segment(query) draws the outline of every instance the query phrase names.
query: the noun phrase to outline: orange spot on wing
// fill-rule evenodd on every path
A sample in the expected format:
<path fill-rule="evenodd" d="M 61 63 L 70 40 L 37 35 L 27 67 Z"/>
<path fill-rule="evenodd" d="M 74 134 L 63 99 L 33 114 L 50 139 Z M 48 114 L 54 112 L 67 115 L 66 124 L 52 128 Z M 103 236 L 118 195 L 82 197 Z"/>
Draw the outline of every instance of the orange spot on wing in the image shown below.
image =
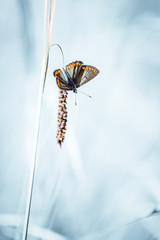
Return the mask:
<path fill-rule="evenodd" d="M 86 67 L 86 70 L 88 70 L 88 67 Z"/>
<path fill-rule="evenodd" d="M 57 76 L 58 72 L 57 74 L 58 71 L 55 71 L 54 74 L 54 76 Z"/>
<path fill-rule="evenodd" d="M 82 67 L 83 70 L 85 70 L 85 67 Z"/>

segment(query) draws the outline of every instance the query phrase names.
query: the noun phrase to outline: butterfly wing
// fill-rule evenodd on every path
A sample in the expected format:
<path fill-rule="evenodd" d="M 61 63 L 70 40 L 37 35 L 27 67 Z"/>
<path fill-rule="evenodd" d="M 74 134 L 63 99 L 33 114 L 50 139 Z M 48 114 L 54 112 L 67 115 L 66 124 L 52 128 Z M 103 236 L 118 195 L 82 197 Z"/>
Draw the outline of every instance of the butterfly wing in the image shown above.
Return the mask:
<path fill-rule="evenodd" d="M 62 90 L 63 90 L 67 91 L 72 90 L 72 89 L 68 82 L 65 80 L 66 78 L 63 73 L 61 69 L 56 69 L 58 70 L 55 70 L 53 74 L 56 78 L 56 80 L 58 87 Z"/>
<path fill-rule="evenodd" d="M 74 83 L 76 84 L 76 80 L 79 73 L 81 67 L 83 63 L 82 61 L 75 61 L 71 63 L 66 66 L 66 70 L 69 75 Z"/>
<path fill-rule="evenodd" d="M 65 69 L 63 69 L 64 73 L 59 69 L 54 71 L 54 75 L 56 78 L 57 84 L 60 89 L 68 91 L 79 87 L 86 83 L 98 75 L 99 71 L 98 69 L 92 66 L 88 65 L 83 65 L 83 62 L 81 61 L 76 61 L 67 65 Z M 65 72 L 65 76 L 64 74 Z"/>
<path fill-rule="evenodd" d="M 89 65 L 81 65 L 79 71 L 77 78 L 75 80 L 76 82 L 75 83 L 77 88 L 83 85 L 89 81 L 91 80 L 98 75 L 99 71 L 97 68 Z"/>

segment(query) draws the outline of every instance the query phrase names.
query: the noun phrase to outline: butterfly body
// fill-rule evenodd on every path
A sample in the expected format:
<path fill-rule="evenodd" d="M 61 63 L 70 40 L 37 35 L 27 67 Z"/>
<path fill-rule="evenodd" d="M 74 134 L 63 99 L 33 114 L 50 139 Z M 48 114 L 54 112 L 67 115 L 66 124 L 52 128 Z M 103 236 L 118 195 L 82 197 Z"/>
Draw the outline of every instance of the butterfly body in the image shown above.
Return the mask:
<path fill-rule="evenodd" d="M 72 78 L 67 71 L 63 68 L 62 67 L 62 71 L 64 75 L 66 83 L 70 89 L 68 89 L 74 91 L 72 92 L 77 92 L 77 89 L 76 91 L 77 87 L 74 79 L 72 79 Z"/>
<path fill-rule="evenodd" d="M 98 75 L 99 71 L 98 69 L 92 66 L 88 65 L 84 65 L 82 61 L 76 61 L 69 64 L 65 68 L 55 70 L 54 73 L 53 73 L 56 78 L 56 80 L 58 87 L 62 90 L 66 91 L 70 91 L 70 90 L 76 93 L 77 92 L 77 88 L 81 86 L 89 81 Z"/>

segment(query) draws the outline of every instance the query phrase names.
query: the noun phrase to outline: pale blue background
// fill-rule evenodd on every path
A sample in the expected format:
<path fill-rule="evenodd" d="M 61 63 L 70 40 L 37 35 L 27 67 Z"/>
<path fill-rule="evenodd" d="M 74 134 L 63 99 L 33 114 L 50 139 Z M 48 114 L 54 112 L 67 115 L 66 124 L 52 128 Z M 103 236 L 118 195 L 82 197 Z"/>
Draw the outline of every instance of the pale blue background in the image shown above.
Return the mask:
<path fill-rule="evenodd" d="M 42 113 L 35 183 L 30 221 L 32 236 L 41 232 L 34 226 L 41 226 L 55 233 L 55 239 L 92 240 L 156 240 L 160 239 L 159 220 L 159 214 L 133 224 L 127 224 L 147 216 L 160 208 L 160 96 L 160 85 L 159 81 L 160 71 L 160 2 L 156 0 L 111 0 L 89 1 L 57 0 L 57 5 L 53 28 L 52 43 L 58 43 L 63 47 L 65 58 L 65 65 L 74 60 L 81 60 L 86 64 L 94 65 L 100 70 L 100 74 L 93 80 L 80 89 L 86 93 L 93 95 L 91 99 L 79 93 L 77 97 L 77 107 L 74 103 L 76 97 L 71 92 L 68 97 L 68 124 L 66 138 L 61 150 L 56 143 L 57 112 L 58 104 L 58 89 L 52 72 L 62 65 L 60 51 L 55 48 L 51 49 L 49 66 Z M 1 35 L 0 82 L 1 87 L 0 102 L 0 135 L 1 139 L 0 150 L 0 239 L 6 239 L 3 235 L 11 236 L 17 240 L 23 224 L 31 159 L 41 68 L 43 55 L 44 1 L 19 1 L 1 1 L 0 28 Z M 4 226 L 18 226 L 14 232 L 4 231 Z M 49 236 L 45 233 L 42 239 L 54 239 Z"/>

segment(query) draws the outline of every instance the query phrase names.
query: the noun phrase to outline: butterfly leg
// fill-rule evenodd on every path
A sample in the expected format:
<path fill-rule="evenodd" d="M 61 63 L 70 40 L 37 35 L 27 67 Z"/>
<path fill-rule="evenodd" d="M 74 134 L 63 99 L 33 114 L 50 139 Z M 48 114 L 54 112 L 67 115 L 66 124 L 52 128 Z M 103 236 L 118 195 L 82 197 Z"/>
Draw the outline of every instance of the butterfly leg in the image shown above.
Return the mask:
<path fill-rule="evenodd" d="M 77 89 L 75 87 L 73 90 L 74 93 L 77 93 Z"/>

